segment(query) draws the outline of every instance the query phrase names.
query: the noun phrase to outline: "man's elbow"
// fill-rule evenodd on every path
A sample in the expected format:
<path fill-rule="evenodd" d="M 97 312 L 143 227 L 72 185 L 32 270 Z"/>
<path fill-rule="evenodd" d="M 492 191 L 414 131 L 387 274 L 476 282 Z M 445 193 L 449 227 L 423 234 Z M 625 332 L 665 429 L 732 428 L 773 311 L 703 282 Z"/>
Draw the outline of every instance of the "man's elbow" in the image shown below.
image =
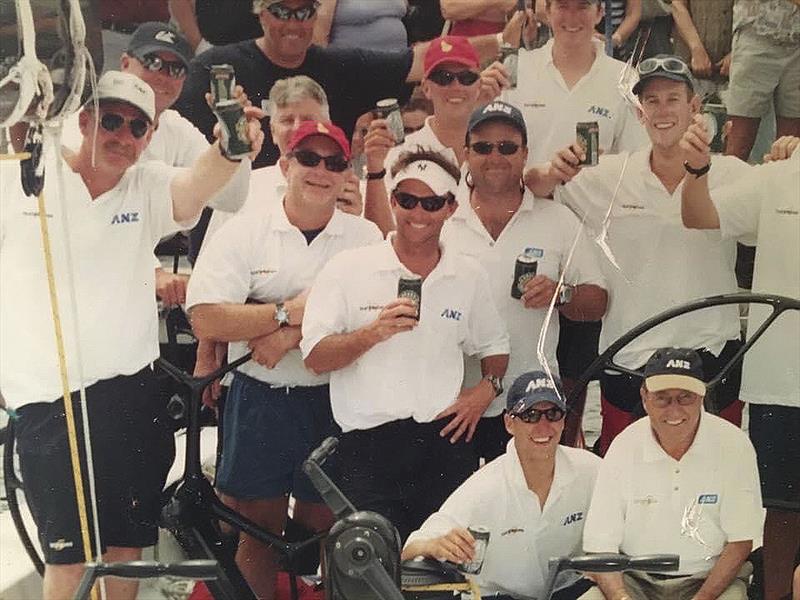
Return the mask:
<path fill-rule="evenodd" d="M 188 312 L 189 316 L 189 320 L 195 337 L 200 340 L 220 341 L 216 339 L 216 332 L 214 327 L 212 318 L 213 306 L 206 304 L 202 304 L 190 308 Z"/>
<path fill-rule="evenodd" d="M 305 367 L 315 375 L 321 375 L 330 372 L 331 370 L 321 356 L 321 353 L 315 348 L 304 360 Z"/>

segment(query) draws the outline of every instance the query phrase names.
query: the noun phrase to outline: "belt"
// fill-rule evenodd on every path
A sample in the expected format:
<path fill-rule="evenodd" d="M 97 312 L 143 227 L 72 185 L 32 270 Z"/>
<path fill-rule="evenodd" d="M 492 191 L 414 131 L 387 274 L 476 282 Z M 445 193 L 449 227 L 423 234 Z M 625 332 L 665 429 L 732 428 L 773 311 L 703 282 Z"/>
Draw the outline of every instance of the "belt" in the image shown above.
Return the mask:
<path fill-rule="evenodd" d="M 102 28 L 120 33 L 127 34 L 132 34 L 138 27 L 141 23 L 126 23 L 110 22 L 104 21 L 102 24 Z"/>

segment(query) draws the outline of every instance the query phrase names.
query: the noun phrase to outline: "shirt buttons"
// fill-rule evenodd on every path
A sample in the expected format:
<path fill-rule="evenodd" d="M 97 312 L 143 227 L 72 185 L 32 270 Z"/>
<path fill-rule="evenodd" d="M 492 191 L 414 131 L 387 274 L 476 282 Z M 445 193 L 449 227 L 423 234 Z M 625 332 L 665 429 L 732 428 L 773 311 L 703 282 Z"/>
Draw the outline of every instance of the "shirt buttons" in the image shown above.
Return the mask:
<path fill-rule="evenodd" d="M 675 491 L 679 491 L 679 486 L 676 486 L 672 489 Z"/>
<path fill-rule="evenodd" d="M 495 243 L 494 241 L 493 241 L 489 243 L 489 247 L 494 247 Z"/>
<path fill-rule="evenodd" d="M 680 469 L 678 468 L 676 468 L 674 472 L 675 474 L 679 474 L 680 473 Z"/>

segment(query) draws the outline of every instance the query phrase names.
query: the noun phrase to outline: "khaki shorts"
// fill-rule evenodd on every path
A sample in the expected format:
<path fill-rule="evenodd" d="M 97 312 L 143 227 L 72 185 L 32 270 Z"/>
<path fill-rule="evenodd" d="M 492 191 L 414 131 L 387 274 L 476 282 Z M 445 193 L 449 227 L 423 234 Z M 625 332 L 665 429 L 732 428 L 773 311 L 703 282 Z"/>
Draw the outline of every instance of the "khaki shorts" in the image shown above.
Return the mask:
<path fill-rule="evenodd" d="M 800 118 L 800 45 L 781 45 L 755 33 L 751 27 L 745 27 L 734 34 L 732 46 L 732 58 L 729 89 L 726 100 L 728 114 L 734 116 L 760 118 L 769 111 L 769 105 L 774 101 L 776 116 L 786 118 Z"/>
<path fill-rule="evenodd" d="M 630 571 L 623 574 L 626 590 L 632 600 L 691 600 L 705 581 L 706 573 L 697 575 L 678 577 L 669 577 L 637 571 Z M 738 572 L 737 577 L 723 593 L 718 596 L 718 600 L 747 600 L 747 581 L 752 573 L 752 565 L 747 561 Z M 579 600 L 605 600 L 604 596 L 598 587 L 593 587 L 579 598 Z"/>

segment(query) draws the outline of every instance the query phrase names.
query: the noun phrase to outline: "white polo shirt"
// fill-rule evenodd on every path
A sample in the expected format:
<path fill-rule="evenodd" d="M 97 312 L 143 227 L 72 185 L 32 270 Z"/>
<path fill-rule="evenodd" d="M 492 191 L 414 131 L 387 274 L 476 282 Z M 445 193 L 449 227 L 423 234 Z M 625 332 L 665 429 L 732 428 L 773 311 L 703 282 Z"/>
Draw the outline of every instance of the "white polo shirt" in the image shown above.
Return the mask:
<path fill-rule="evenodd" d="M 376 345 L 348 366 L 330 374 L 331 400 L 334 417 L 344 432 L 356 429 L 368 429 L 391 421 L 412 418 L 421 423 L 432 421 L 437 414 L 454 402 L 460 391 L 463 378 L 463 353 L 480 357 L 509 354 L 508 336 L 489 292 L 487 274 L 476 261 L 443 247 L 440 261 L 423 283 L 420 322 L 412 331 L 402 332 Z M 303 325 L 303 337 L 300 346 L 305 358 L 324 337 L 354 331 L 374 321 L 385 305 L 396 298 L 399 276 L 409 273 L 396 256 L 390 238 L 382 243 L 342 253 L 334 259 L 320 272 L 308 298 Z"/>
<path fill-rule="evenodd" d="M 396 146 L 389 151 L 384 163 L 387 173 L 386 181 L 388 187 L 391 182 L 391 177 L 390 172 L 392 167 L 403 152 L 412 152 L 417 151 L 419 147 L 441 153 L 446 158 L 454 164 L 459 165 L 458 159 L 454 151 L 450 148 L 444 145 L 438 138 L 430 125 L 434 116 L 428 116 L 425 120 L 423 127 L 417 131 L 410 134 L 406 137 L 403 143 Z"/>
<path fill-rule="evenodd" d="M 576 141 L 576 122 L 598 121 L 600 148 L 609 154 L 636 150 L 648 144 L 646 132 L 633 111 L 618 89 L 618 82 L 625 63 L 606 55 L 601 42 L 595 42 L 595 59 L 590 70 L 570 90 L 553 62 L 552 54 L 554 41 L 550 40 L 543 47 L 529 51 L 521 49 L 519 55 L 517 89 L 503 92 L 503 100 L 519 107 L 524 116 L 528 132 L 529 164 L 548 162 L 557 150 L 567 147 Z"/>
<path fill-rule="evenodd" d="M 724 238 L 743 238 L 753 240 L 753 235 L 757 234 L 757 247 L 752 292 L 782 295 L 800 299 L 800 187 L 800 152 L 796 151 L 790 159 L 756 167 L 733 185 L 727 186 L 712 194 L 719 215 L 721 232 Z M 796 311 L 786 311 L 745 356 L 741 399 L 760 404 L 777 404 L 800 408 L 800 314 Z M 751 304 L 748 329 L 751 335 L 772 310 L 762 305 Z"/>
<path fill-rule="evenodd" d="M 244 214 L 254 210 L 258 211 L 268 207 L 273 202 L 284 197 L 287 185 L 286 180 L 278 164 L 268 166 L 254 170 L 250 175 L 249 191 L 245 202 L 237 213 Z M 213 211 L 202 244 L 201 251 L 205 248 L 208 240 L 232 217 L 234 213 L 222 211 Z"/>
<path fill-rule="evenodd" d="M 659 553 L 671 553 L 680 555 L 679 570 L 674 574 L 687 575 L 707 572 L 712 568 L 726 543 L 751 540 L 757 543 L 761 538 L 764 518 L 755 452 L 746 433 L 719 417 L 703 412 L 694 442 L 679 462 L 666 454 L 654 437 L 649 418 L 643 418 L 626 428 L 612 443 L 601 465 L 584 530 L 584 552 L 621 552 L 632 556 Z"/>
<path fill-rule="evenodd" d="M 136 373 L 159 356 L 158 324 L 153 272 L 153 251 L 160 238 L 193 224 L 174 222 L 168 186 L 178 170 L 156 162 L 140 163 L 129 169 L 114 188 L 93 200 L 81 177 L 63 163 L 64 194 L 59 190 L 59 144 L 47 134 L 43 161 L 46 169 L 44 194 L 61 322 L 64 338 L 70 391 L 81 387 L 75 348 L 79 339 L 85 386 L 107 378 Z M 54 401 L 63 395 L 36 199 L 23 195 L 18 162 L 0 162 L 0 389 L 10 408 L 32 403 Z M 71 251 L 79 327 L 77 341 L 66 259 L 67 243 Z M 68 215 L 68 232 L 64 236 L 63 211 Z"/>
<path fill-rule="evenodd" d="M 555 198 L 573 209 L 580 218 L 585 214 L 593 236 L 599 232 L 624 168 L 624 173 L 611 213 L 607 242 L 619 266 L 619 271 L 604 255 L 599 258 L 609 291 L 609 302 L 600 338 L 600 352 L 629 330 L 663 311 L 694 300 L 738 291 L 734 273 L 735 242 L 723 240 L 719 231 L 689 230 L 683 226 L 680 213 L 683 181 L 671 195 L 649 167 L 650 147 L 633 153 L 601 156 L 599 166 L 583 169 L 573 180 L 555 189 Z M 706 349 L 718 356 L 727 341 L 737 339 L 740 334 L 738 306 L 729 305 L 693 312 L 652 329 L 629 344 L 617 356 L 617 363 L 628 368 L 641 368 L 657 348 L 670 346 Z M 736 157 L 715 155 L 709 177 L 711 190 L 738 178 L 749 167 Z"/>
<path fill-rule="evenodd" d="M 200 304 L 244 303 L 248 298 L 268 303 L 289 300 L 310 287 L 320 269 L 333 257 L 344 250 L 374 243 L 383 237 L 372 222 L 336 210 L 323 231 L 309 244 L 302 232 L 288 221 L 282 202 L 275 201 L 272 208 L 233 216 L 211 239 L 196 262 L 187 290 L 187 309 Z M 251 360 L 238 368 L 240 372 L 275 386 L 313 386 L 328 383 L 328 375 L 316 375 L 305 368 L 298 348 L 289 351 L 273 369 L 268 369 Z M 228 346 L 228 360 L 232 361 L 249 352 L 246 342 L 231 342 Z"/>
<path fill-rule="evenodd" d="M 148 145 L 142 153 L 139 162 L 158 161 L 170 166 L 181 167 L 190 167 L 209 146 L 207 139 L 191 122 L 172 109 L 166 109 L 159 117 L 157 126 Z M 243 204 L 248 193 L 251 161 L 245 158 L 231 180 L 207 203 L 210 208 L 231 212 L 237 211 Z M 79 125 L 79 112 L 75 112 L 63 121 L 61 132 L 61 144 L 75 152 L 80 146 L 83 139 Z"/>
<path fill-rule="evenodd" d="M 536 351 L 540 331 L 545 321 L 547 309 L 526 309 L 521 300 L 510 297 L 516 258 L 530 248 L 538 255 L 537 272 L 557 282 L 564 269 L 576 234 L 581 224 L 567 207 L 549 200 L 535 198 L 527 189 L 521 205 L 496 240 L 491 237 L 470 204 L 469 189 L 459 190 L 459 205 L 454 215 L 445 224 L 441 237 L 448 248 L 473 257 L 482 265 L 488 274 L 492 297 L 509 332 L 512 350 L 504 381 L 504 389 L 508 390 L 515 379 L 524 372 L 541 368 Z M 588 239 L 582 234 L 566 273 L 565 282 L 572 284 L 592 284 L 604 287 L 604 280 Z M 559 333 L 558 318 L 551 320 L 544 346 L 545 356 L 551 370 L 558 372 L 556 353 Z M 480 362 L 466 357 L 465 386 L 474 385 L 481 377 Z M 486 417 L 499 415 L 505 407 L 505 393 L 495 400 L 485 413 Z"/>
<path fill-rule="evenodd" d="M 510 594 L 522 598 L 543 598 L 548 572 L 548 562 L 551 557 L 569 556 L 580 553 L 584 523 L 601 459 L 587 451 L 561 446 L 556 449 L 554 478 L 543 509 L 538 498 L 528 486 L 512 439 L 505 453 L 476 472 L 452 493 L 439 510 L 428 518 L 419 529 L 409 536 L 406 545 L 416 540 L 430 539 L 444 535 L 455 527 L 483 526 L 489 529 L 490 537 L 481 573 L 475 577 L 483 595 Z M 557 589 L 573 584 L 581 575 L 568 571 L 559 577 Z"/>

